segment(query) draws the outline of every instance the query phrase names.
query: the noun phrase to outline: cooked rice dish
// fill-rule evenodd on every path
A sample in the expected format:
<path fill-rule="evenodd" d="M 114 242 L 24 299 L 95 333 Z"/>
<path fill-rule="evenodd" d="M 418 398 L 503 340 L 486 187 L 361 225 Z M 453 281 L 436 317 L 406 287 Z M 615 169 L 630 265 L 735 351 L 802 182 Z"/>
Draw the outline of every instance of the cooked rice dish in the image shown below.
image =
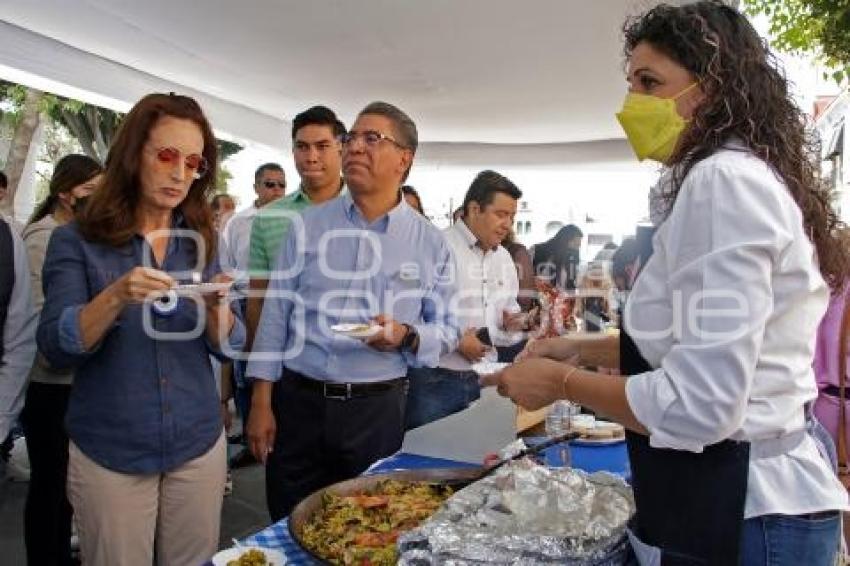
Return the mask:
<path fill-rule="evenodd" d="M 453 492 L 452 487 L 432 483 L 391 480 L 381 480 L 372 491 L 345 496 L 324 493 L 322 506 L 304 526 L 301 535 L 303 542 L 313 552 L 333 564 L 372 566 L 395 564 L 397 559 L 396 540 L 401 533 L 412 529 L 431 516 Z"/>

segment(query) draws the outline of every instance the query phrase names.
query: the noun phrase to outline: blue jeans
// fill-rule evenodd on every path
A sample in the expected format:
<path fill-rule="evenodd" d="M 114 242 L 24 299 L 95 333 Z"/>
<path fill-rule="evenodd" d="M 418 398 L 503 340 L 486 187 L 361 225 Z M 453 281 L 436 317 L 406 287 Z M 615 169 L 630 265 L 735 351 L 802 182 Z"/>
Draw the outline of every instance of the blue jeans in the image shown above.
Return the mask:
<path fill-rule="evenodd" d="M 457 371 L 440 368 L 426 368 L 409 368 L 407 402 L 405 412 L 405 430 L 409 430 L 445 417 L 463 410 L 480 397 L 480 389 L 477 373 L 470 371 Z"/>
<path fill-rule="evenodd" d="M 745 566 L 832 566 L 835 562 L 841 536 L 839 512 L 838 511 L 807 516 L 765 515 L 745 520 L 741 548 L 741 564 Z"/>

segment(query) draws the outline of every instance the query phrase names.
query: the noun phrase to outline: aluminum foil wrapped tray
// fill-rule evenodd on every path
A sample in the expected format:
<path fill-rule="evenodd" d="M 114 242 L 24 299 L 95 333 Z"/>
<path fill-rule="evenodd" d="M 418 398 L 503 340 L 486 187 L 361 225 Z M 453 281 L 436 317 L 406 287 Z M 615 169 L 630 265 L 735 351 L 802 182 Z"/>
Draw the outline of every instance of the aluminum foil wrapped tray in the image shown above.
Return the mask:
<path fill-rule="evenodd" d="M 464 488 L 451 497 L 437 513 L 417 528 L 399 538 L 400 564 L 409 566 L 482 564 L 536 564 L 611 565 L 624 563 L 627 551 L 625 528 L 635 509 L 631 488 L 620 477 L 604 472 L 588 473 L 568 468 L 549 468 L 525 458 L 504 466 L 491 475 Z"/>

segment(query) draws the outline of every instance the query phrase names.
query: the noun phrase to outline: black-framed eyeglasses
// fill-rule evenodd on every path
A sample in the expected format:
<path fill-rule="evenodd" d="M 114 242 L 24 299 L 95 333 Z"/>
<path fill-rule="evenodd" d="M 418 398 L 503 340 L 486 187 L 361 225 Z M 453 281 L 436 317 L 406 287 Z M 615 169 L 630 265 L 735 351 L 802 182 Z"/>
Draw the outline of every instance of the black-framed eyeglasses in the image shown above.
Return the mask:
<path fill-rule="evenodd" d="M 283 189 L 287 188 L 286 187 L 286 183 L 283 181 L 265 180 L 263 182 L 263 186 L 268 189 L 272 189 L 276 187 Z"/>
<path fill-rule="evenodd" d="M 378 131 L 370 130 L 360 132 L 356 131 L 350 131 L 340 135 L 338 138 L 341 144 L 347 147 L 361 138 L 367 147 L 374 148 L 382 141 L 388 141 L 394 145 L 401 149 L 408 149 L 408 148 L 390 136 Z"/>

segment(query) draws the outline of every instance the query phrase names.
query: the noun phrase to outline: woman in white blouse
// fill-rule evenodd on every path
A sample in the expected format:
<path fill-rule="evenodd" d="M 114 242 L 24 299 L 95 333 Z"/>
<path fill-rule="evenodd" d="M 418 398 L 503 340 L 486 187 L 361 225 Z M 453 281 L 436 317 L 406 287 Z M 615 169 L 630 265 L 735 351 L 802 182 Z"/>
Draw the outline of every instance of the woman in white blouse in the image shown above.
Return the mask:
<path fill-rule="evenodd" d="M 827 305 L 830 285 L 846 276 L 848 260 L 838 221 L 816 176 L 801 113 L 788 96 L 787 83 L 761 39 L 740 12 L 715 2 L 699 2 L 679 7 L 660 5 L 625 25 L 629 93 L 618 117 L 639 159 L 651 158 L 667 166 L 657 195 L 662 215 L 653 239 L 654 253 L 645 261 L 626 306 L 622 336 L 556 338 L 534 343 L 523 352 L 526 359 L 482 380 L 529 409 L 566 397 L 626 425 L 637 511 L 629 538 L 642 565 L 661 558 L 665 564 L 833 564 L 840 540 L 840 511 L 849 509 L 846 491 L 836 478 L 808 415 L 808 405 L 817 395 L 812 369 L 815 329 Z M 578 365 L 620 366 L 628 378 L 583 371 Z"/>

